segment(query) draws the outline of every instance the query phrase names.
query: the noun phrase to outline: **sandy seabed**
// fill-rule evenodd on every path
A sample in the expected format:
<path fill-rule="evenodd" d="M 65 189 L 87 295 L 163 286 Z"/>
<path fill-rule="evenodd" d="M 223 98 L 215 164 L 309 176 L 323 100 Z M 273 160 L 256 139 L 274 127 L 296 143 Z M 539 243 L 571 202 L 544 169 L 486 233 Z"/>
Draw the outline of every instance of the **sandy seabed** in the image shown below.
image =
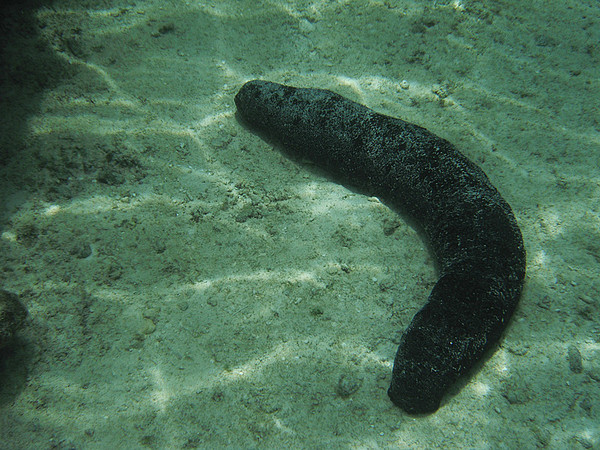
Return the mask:
<path fill-rule="evenodd" d="M 0 352 L 0 448 L 466 448 L 600 448 L 600 74 L 600 7 L 596 1 L 248 1 L 55 1 L 6 6 L 2 18 L 0 217 L 1 287 L 19 295 L 30 315 L 13 346 Z M 381 112 L 418 124 L 449 140 L 483 169 L 513 208 L 524 236 L 528 255 L 528 276 L 521 303 L 499 347 L 448 395 L 436 414 L 411 417 L 392 405 L 386 394 L 398 340 L 436 281 L 432 259 L 420 237 L 404 220 L 379 202 L 340 186 L 312 167 L 293 162 L 239 125 L 235 118 L 234 95 L 244 82 L 253 78 L 330 89 Z"/>

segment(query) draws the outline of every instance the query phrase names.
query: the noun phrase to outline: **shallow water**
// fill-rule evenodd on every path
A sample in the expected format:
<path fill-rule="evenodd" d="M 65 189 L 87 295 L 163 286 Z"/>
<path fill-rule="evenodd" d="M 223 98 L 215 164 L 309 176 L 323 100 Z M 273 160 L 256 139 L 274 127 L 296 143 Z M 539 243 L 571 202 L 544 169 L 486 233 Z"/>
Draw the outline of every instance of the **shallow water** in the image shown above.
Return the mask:
<path fill-rule="evenodd" d="M 31 314 L 13 347 L 0 353 L 0 448 L 101 448 L 330 447 L 593 448 L 600 445 L 599 198 L 600 194 L 599 31 L 600 8 L 596 2 L 336 1 L 107 2 L 40 1 L 28 9 L 8 6 L 3 20 L 2 53 L 0 229 L 1 287 L 19 294 Z M 407 222 L 379 202 L 338 185 L 314 168 L 293 162 L 239 125 L 235 118 L 234 94 L 245 81 L 256 78 L 333 90 L 380 112 L 418 124 L 449 140 L 482 168 L 515 211 L 528 251 L 528 279 L 520 305 L 498 349 L 453 391 L 434 415 L 411 417 L 392 405 L 386 394 L 399 337 L 428 296 L 437 274 L 425 244 Z M 582 372 L 571 369 L 580 354 Z"/>

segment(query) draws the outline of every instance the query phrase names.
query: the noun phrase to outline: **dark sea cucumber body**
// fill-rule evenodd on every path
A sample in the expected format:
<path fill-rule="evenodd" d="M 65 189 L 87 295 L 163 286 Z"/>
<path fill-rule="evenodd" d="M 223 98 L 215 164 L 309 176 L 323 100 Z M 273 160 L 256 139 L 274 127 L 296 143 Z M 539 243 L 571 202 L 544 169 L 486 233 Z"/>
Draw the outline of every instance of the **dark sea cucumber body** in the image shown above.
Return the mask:
<path fill-rule="evenodd" d="M 428 413 L 436 410 L 449 387 L 463 374 L 467 372 L 500 337 L 518 303 L 525 276 L 525 251 L 521 234 L 510 206 L 492 185 L 484 172 L 458 151 L 447 141 L 416 125 L 374 112 L 368 108 L 327 90 L 296 88 L 266 81 L 253 80 L 245 84 L 235 98 L 239 118 L 251 129 L 296 157 L 312 161 L 338 179 L 380 199 L 412 219 L 423 234 L 435 256 L 439 277 L 426 304 L 415 316 L 403 336 L 395 359 L 389 395 L 394 403 L 410 413 Z"/>

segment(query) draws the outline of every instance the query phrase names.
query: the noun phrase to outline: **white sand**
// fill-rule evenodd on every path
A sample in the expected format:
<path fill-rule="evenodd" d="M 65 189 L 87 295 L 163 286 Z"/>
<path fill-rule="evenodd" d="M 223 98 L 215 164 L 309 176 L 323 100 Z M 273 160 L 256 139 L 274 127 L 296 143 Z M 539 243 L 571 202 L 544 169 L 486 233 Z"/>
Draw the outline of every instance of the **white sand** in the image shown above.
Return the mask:
<path fill-rule="evenodd" d="M 0 375 L 0 448 L 393 448 L 598 448 L 600 444 L 600 216 L 599 7 L 597 1 L 541 1 L 207 1 L 63 1 L 33 12 L 39 37 L 17 27 L 10 65 L 23 81 L 7 81 L 3 125 L 2 207 L 1 286 L 19 294 L 31 313 L 13 351 L 3 353 Z M 331 89 L 384 113 L 412 121 L 447 139 L 480 165 L 514 209 L 524 236 L 528 254 L 528 278 L 521 304 L 498 349 L 448 396 L 436 414 L 412 418 L 391 404 L 386 394 L 398 340 L 436 281 L 432 260 L 419 236 L 399 217 L 376 200 L 351 192 L 308 167 L 293 163 L 235 122 L 233 97 L 243 82 L 253 78 Z M 567 355 L 571 346 L 582 355 L 582 373 L 572 372 Z M 348 398 L 340 397 L 339 380 L 352 392 Z"/>

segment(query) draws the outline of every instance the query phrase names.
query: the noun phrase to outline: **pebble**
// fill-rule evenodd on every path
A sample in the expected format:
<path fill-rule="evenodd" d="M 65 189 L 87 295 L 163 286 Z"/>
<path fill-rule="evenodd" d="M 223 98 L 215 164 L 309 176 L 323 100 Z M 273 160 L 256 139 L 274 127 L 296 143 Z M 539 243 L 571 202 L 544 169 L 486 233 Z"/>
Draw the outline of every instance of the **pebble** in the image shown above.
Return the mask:
<path fill-rule="evenodd" d="M 346 398 L 357 392 L 360 388 L 363 380 L 355 376 L 346 374 L 342 374 L 339 379 L 336 391 L 339 396 L 343 398 Z"/>

